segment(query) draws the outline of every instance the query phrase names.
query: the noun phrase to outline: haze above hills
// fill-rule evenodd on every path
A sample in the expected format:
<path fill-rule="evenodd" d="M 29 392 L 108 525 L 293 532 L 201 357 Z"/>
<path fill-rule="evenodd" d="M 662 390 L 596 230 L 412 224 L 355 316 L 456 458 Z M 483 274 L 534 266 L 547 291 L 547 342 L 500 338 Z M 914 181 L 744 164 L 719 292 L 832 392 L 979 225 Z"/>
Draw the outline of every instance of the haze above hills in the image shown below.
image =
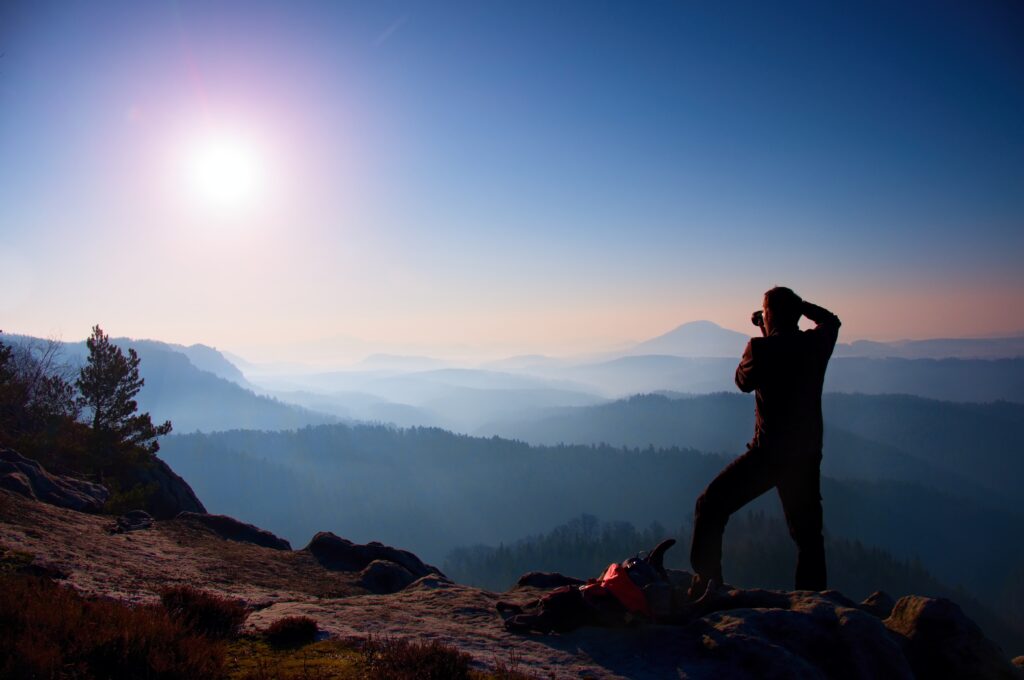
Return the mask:
<path fill-rule="evenodd" d="M 543 418 L 550 409 L 593 406 L 641 393 L 666 392 L 695 394 L 735 391 L 732 372 L 749 336 L 703 321 L 684 324 L 667 333 L 615 353 L 588 357 L 519 356 L 475 365 L 464 365 L 431 357 L 373 354 L 344 370 L 318 371 L 306 366 L 256 364 L 200 344 L 185 346 L 150 340 L 117 339 L 119 345 L 135 347 L 142 358 L 142 373 L 148 384 L 138 400 L 155 418 L 172 420 L 178 433 L 246 428 L 274 430 L 341 421 L 436 426 L 455 431 L 491 435 L 491 425 Z M 827 392 L 898 393 L 957 402 L 1024 401 L 1024 338 L 930 340 L 884 343 L 862 341 L 838 345 L 827 375 Z M 87 354 L 84 342 L 61 344 L 65 361 L 78 366 Z M 7 342 L 40 343 L 24 336 L 4 335 Z"/>
<path fill-rule="evenodd" d="M 352 340 L 347 338 L 339 345 L 336 358 L 330 359 L 330 341 L 324 341 L 300 363 L 257 362 L 244 359 L 236 353 L 225 354 L 247 374 L 265 374 L 323 372 L 318 366 L 330 365 L 332 370 L 384 370 L 409 371 L 457 367 L 499 370 L 516 370 L 548 368 L 573 364 L 598 363 L 628 356 L 657 355 L 697 358 L 738 358 L 749 338 L 758 331 L 751 327 L 750 334 L 726 328 L 707 320 L 685 322 L 659 336 L 602 351 L 554 356 L 540 353 L 522 354 L 480 361 L 457 358 L 474 353 L 471 348 L 458 348 L 454 355 L 432 356 L 425 352 L 408 353 L 392 348 L 375 350 L 371 343 L 362 343 L 363 358 L 346 364 L 337 358 L 350 355 Z M 1024 333 L 1015 336 L 918 339 L 885 342 L 863 339 L 836 345 L 835 357 L 930 359 L 958 358 L 967 359 L 1015 358 L 1024 356 Z"/>
<path fill-rule="evenodd" d="M 979 359 L 1014 358 L 1024 356 L 1024 336 L 991 338 L 945 338 L 884 342 L 865 340 L 837 344 L 834 357 L 926 359 L 944 359 L 948 358 Z M 685 323 L 662 335 L 634 345 L 624 355 L 658 354 L 689 357 L 739 357 L 750 336 L 721 327 L 708 320 Z"/>

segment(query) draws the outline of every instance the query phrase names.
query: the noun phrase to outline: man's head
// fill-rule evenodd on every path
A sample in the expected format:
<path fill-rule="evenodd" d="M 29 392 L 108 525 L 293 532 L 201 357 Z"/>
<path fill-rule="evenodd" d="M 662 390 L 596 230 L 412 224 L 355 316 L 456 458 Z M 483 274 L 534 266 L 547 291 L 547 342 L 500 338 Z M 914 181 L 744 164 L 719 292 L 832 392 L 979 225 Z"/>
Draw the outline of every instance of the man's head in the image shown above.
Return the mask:
<path fill-rule="evenodd" d="M 765 330 L 769 335 L 774 331 L 782 331 L 796 328 L 801 314 L 802 300 L 795 292 L 788 288 L 776 286 L 765 293 L 763 302 Z"/>

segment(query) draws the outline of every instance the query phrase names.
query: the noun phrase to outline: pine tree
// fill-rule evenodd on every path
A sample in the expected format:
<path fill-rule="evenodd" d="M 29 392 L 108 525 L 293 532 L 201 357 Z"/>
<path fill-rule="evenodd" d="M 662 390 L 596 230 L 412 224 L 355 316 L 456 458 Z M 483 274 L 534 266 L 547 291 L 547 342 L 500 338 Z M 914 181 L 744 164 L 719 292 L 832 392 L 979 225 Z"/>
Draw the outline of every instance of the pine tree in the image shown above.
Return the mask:
<path fill-rule="evenodd" d="M 108 337 L 98 325 L 93 327 L 92 334 L 86 341 L 89 352 L 87 363 L 82 369 L 75 384 L 81 394 L 77 402 L 91 417 L 91 426 L 98 435 L 109 437 L 113 442 L 135 445 L 153 454 L 160 448 L 155 438 L 171 431 L 171 422 L 167 421 L 157 427 L 153 424 L 149 413 L 137 413 L 138 407 L 135 397 L 144 385 L 144 379 L 139 376 L 140 359 L 134 349 L 129 348 L 127 357 L 119 347 L 111 343 Z"/>

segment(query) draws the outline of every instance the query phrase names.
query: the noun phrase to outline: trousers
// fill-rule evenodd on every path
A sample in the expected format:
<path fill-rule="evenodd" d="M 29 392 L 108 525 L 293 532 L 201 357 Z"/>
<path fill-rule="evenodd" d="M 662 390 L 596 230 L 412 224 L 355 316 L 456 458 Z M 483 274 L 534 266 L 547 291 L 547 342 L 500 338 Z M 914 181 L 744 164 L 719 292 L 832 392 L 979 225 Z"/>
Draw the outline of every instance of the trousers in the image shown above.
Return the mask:
<path fill-rule="evenodd" d="M 824 549 L 822 508 L 820 490 L 821 451 L 794 453 L 780 449 L 751 445 L 747 451 L 724 468 L 708 486 L 696 502 L 691 550 L 691 564 L 696 574 L 722 584 L 722 539 L 729 517 L 745 505 L 774 487 L 779 495 L 790 535 L 797 545 L 798 555 L 795 579 L 795 589 L 820 591 L 828 588 Z"/>

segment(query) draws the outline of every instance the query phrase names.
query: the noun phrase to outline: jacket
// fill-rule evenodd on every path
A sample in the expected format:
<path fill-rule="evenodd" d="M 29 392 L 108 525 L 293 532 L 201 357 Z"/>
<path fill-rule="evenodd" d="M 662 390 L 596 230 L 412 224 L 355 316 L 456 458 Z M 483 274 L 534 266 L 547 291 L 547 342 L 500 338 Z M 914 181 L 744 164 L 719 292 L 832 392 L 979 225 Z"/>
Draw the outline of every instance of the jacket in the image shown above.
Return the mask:
<path fill-rule="evenodd" d="M 802 332 L 797 328 L 775 331 L 769 336 L 750 339 L 736 371 L 735 382 L 743 392 L 755 391 L 755 434 L 750 446 L 762 448 L 783 448 L 792 453 L 820 452 L 822 448 L 823 430 L 821 398 L 826 368 L 836 344 L 841 323 L 838 317 L 824 308 L 803 302 L 802 314 L 816 323 L 816 327 Z"/>

